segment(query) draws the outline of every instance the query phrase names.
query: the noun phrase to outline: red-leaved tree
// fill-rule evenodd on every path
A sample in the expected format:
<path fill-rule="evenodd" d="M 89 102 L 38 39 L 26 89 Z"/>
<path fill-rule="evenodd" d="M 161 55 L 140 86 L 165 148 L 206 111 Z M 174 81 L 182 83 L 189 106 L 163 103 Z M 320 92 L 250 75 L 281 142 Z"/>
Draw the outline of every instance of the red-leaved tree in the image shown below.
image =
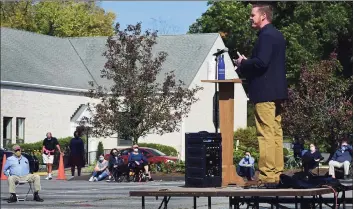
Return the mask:
<path fill-rule="evenodd" d="M 301 73 L 298 85 L 289 89 L 289 100 L 285 103 L 284 108 L 283 125 L 285 134 L 293 136 L 297 136 L 302 140 L 318 144 L 322 149 L 322 151 L 328 151 L 332 153 L 336 148 L 338 139 L 344 134 L 352 132 L 353 117 L 352 108 L 351 79 L 346 79 L 338 75 L 342 68 L 339 62 L 336 58 L 336 54 L 333 53 L 330 60 L 324 60 L 312 65 L 303 67 Z"/>

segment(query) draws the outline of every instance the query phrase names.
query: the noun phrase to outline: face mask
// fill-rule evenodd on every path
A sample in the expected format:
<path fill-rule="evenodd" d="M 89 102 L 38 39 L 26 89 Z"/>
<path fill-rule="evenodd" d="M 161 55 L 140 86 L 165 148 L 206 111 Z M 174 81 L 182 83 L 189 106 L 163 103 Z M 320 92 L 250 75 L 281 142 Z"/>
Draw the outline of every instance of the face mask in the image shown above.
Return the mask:
<path fill-rule="evenodd" d="M 17 151 L 16 153 L 15 151 L 15 156 L 20 157 L 21 155 L 21 151 Z"/>
<path fill-rule="evenodd" d="M 247 155 L 244 157 L 247 159 L 249 159 L 249 156 Z"/>
<path fill-rule="evenodd" d="M 136 148 L 135 147 L 134 152 L 138 152 L 138 149 Z"/>
<path fill-rule="evenodd" d="M 116 152 L 114 152 L 113 155 L 117 156 L 118 153 Z"/>
<path fill-rule="evenodd" d="M 102 157 L 100 157 L 99 160 L 101 162 L 105 159 Z"/>

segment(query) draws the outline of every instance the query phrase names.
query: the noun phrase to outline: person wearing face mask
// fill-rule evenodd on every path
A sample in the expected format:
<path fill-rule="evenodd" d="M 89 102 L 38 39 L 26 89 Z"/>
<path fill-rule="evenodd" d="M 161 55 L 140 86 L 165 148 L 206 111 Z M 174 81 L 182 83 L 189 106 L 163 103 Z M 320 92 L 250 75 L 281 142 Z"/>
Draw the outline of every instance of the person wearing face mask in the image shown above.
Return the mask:
<path fill-rule="evenodd" d="M 255 172 L 254 167 L 254 163 L 255 161 L 253 157 L 251 157 L 250 152 L 245 152 L 245 157 L 241 159 L 241 160 L 237 166 L 236 170 L 238 175 L 242 177 L 246 177 L 249 181 L 253 181 L 254 179 L 254 174 Z"/>
<path fill-rule="evenodd" d="M 21 149 L 19 145 L 14 145 L 13 148 L 14 155 L 8 158 L 7 159 L 6 163 L 3 168 L 3 170 L 4 174 L 8 177 L 9 193 L 11 194 L 9 200 L 8 198 L 8 203 L 10 203 L 17 202 L 17 198 L 15 188 L 16 188 L 15 183 L 21 181 L 26 181 L 30 182 L 34 184 L 34 200 L 38 202 L 43 202 L 43 199 L 40 198 L 38 194 L 41 188 L 40 183 L 40 179 L 39 175 L 34 174 L 30 174 L 29 162 L 28 159 L 21 154 Z"/>
<path fill-rule="evenodd" d="M 84 157 L 85 153 L 84 148 L 84 144 L 83 140 L 79 137 L 79 133 L 80 132 L 76 131 L 74 133 L 74 138 L 72 138 L 69 145 L 70 153 L 69 159 L 69 163 L 71 166 L 71 172 L 73 177 L 74 177 L 75 171 L 75 165 L 77 168 L 78 172 L 78 176 L 82 175 L 81 174 L 81 168 L 85 166 L 85 161 Z"/>
<path fill-rule="evenodd" d="M 89 180 L 90 182 L 95 181 L 100 181 L 104 179 L 109 175 L 108 166 L 108 161 L 104 159 L 104 156 L 102 155 L 100 155 L 97 163 L 95 169 L 94 167 L 94 172 L 92 174 L 91 178 Z"/>
<path fill-rule="evenodd" d="M 329 162 L 329 175 L 335 178 L 335 169 L 333 168 L 344 168 L 344 179 L 349 179 L 349 170 L 351 162 L 352 162 L 353 154 L 352 146 L 349 145 L 346 138 L 342 140 L 340 148 L 336 151 Z"/>
<path fill-rule="evenodd" d="M 133 152 L 131 152 L 128 158 L 128 162 L 131 168 L 132 167 L 137 166 L 140 168 L 144 168 L 145 172 L 145 173 L 148 177 L 151 182 L 152 179 L 149 170 L 148 162 L 146 158 L 143 154 L 139 152 L 138 145 L 136 144 L 137 145 L 133 145 Z"/>
<path fill-rule="evenodd" d="M 320 160 L 324 158 L 322 157 L 321 153 L 316 149 L 316 147 L 313 143 L 311 144 L 310 145 L 310 150 L 305 152 L 304 153 L 302 156 L 302 163 L 304 170 L 305 176 L 307 177 L 311 176 L 311 173 L 309 171 L 317 167 L 319 163 Z"/>
<path fill-rule="evenodd" d="M 106 181 L 118 181 L 118 178 L 124 173 L 128 174 L 127 169 L 127 165 L 125 165 L 123 160 L 120 155 L 119 151 L 115 148 L 113 148 L 110 153 L 109 162 L 109 171 L 110 173 L 109 180 Z"/>

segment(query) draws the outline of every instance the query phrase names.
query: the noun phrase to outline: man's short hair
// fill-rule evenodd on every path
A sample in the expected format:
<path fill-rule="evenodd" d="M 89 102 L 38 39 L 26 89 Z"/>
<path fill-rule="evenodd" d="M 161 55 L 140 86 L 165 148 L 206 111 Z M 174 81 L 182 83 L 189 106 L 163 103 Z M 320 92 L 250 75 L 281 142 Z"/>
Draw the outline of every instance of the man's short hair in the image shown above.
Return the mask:
<path fill-rule="evenodd" d="M 264 3 L 255 3 L 254 5 L 253 3 L 253 8 L 258 7 L 258 11 L 261 13 L 265 13 L 268 21 L 271 22 L 272 22 L 273 18 L 273 8 L 270 4 Z"/>

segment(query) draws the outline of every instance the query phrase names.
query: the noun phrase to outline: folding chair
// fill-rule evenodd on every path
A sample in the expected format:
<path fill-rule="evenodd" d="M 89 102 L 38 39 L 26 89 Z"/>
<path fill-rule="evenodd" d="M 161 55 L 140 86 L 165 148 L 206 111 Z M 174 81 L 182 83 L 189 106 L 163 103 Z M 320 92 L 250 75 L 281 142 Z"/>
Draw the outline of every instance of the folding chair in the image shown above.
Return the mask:
<path fill-rule="evenodd" d="M 28 184 L 29 186 L 29 188 L 26 195 L 22 198 L 20 198 L 18 194 L 16 194 L 18 202 L 19 201 L 26 201 L 28 196 L 29 195 L 33 195 L 33 191 L 32 187 L 33 189 L 32 184 L 33 184 L 32 182 L 24 181 L 18 181 L 15 183 L 16 187 L 16 188 L 20 186 L 21 185 L 23 185 Z"/>
<path fill-rule="evenodd" d="M 317 175 L 319 176 L 320 171 L 320 167 L 323 163 L 327 163 L 328 160 L 330 156 L 330 153 L 321 153 L 322 157 L 319 162 L 318 166 L 317 167 Z"/>

